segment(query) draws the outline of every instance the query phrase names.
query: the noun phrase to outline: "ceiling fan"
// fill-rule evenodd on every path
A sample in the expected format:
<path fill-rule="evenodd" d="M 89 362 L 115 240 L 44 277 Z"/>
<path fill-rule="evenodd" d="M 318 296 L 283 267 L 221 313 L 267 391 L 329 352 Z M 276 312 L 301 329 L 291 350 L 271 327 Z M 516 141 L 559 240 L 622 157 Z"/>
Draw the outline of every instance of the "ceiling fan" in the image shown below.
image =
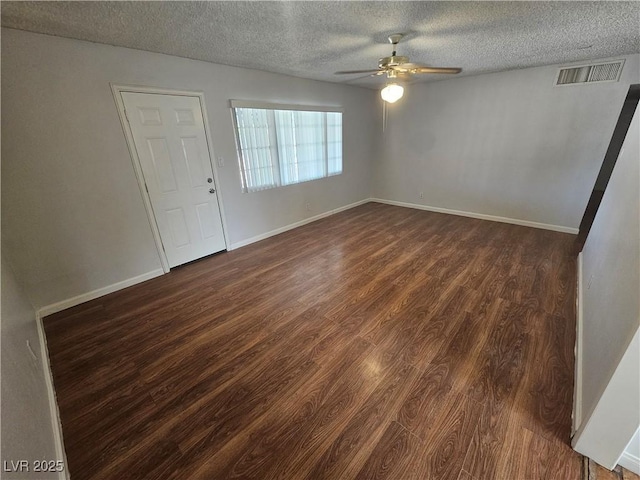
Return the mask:
<path fill-rule="evenodd" d="M 417 74 L 456 74 L 461 72 L 462 68 L 442 67 L 431 67 L 409 62 L 409 58 L 405 56 L 398 56 L 396 53 L 396 46 L 405 34 L 398 33 L 389 35 L 388 39 L 392 46 L 392 56 L 380 58 L 378 62 L 378 68 L 374 70 L 362 70 L 340 71 L 335 74 L 360 74 L 369 73 L 374 76 L 386 75 L 388 79 L 395 79 L 401 77 Z M 400 85 L 392 81 L 385 86 L 381 91 L 381 96 L 386 102 L 393 103 L 400 99 L 404 93 L 404 88 Z"/>

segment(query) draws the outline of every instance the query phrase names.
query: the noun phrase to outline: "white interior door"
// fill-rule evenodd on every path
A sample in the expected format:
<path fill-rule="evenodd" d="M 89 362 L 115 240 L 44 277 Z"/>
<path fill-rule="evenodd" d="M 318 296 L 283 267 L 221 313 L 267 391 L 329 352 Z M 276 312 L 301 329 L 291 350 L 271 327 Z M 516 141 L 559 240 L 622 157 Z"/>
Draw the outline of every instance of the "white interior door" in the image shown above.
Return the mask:
<path fill-rule="evenodd" d="M 147 189 L 165 253 L 170 267 L 176 266 L 222 250 L 226 248 L 220 211 L 199 98 L 190 96 L 123 92 L 122 97 Z"/>

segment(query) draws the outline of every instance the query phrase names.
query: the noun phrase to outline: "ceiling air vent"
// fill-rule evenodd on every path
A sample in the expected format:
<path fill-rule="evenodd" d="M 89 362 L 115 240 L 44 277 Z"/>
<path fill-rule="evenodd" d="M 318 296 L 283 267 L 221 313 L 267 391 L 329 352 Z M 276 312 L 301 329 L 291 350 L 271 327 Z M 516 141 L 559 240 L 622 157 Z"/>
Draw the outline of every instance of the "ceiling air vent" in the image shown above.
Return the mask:
<path fill-rule="evenodd" d="M 564 68 L 560 68 L 555 85 L 570 85 L 590 83 L 610 82 L 614 82 L 618 81 L 624 64 L 624 59 L 620 61 Z"/>

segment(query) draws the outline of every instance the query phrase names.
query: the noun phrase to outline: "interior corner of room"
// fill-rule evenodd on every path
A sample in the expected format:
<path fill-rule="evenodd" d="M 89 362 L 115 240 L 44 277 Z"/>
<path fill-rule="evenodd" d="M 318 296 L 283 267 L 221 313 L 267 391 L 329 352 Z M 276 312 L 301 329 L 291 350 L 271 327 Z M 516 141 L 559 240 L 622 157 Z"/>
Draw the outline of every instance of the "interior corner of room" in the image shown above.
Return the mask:
<path fill-rule="evenodd" d="M 2 23 L 2 61 L 2 459 L 66 460 L 42 318 L 168 273 L 172 268 L 190 261 L 163 248 L 162 236 L 175 231 L 154 216 L 159 207 L 149 189 L 157 150 L 145 159 L 136 146 L 136 135 L 155 136 L 153 119 L 135 126 L 125 117 L 135 108 L 146 108 L 144 95 L 166 95 L 166 106 L 179 97 L 191 99 L 199 128 L 189 134 L 195 143 L 183 146 L 186 158 L 190 148 L 210 151 L 211 166 L 201 174 L 207 200 L 215 199 L 211 231 L 217 235 L 218 245 L 198 257 L 221 251 L 230 256 L 257 242 L 371 202 L 577 235 L 586 232 L 576 261 L 576 337 L 572 448 L 610 470 L 619 465 L 640 475 L 640 380 L 637 373 L 640 360 L 640 117 L 635 103 L 628 110 L 630 89 L 640 83 L 640 53 L 636 50 L 597 57 L 583 55 L 568 63 L 547 51 L 548 61 L 534 65 L 406 84 L 403 98 L 393 105 L 381 101 L 379 84 L 300 77 L 292 61 L 289 74 L 209 62 L 161 53 L 27 31 Z M 341 111 L 341 173 L 303 182 L 281 181 L 276 188 L 250 190 L 243 172 L 232 100 L 281 108 L 303 107 Z M 579 85 L 556 85 L 560 68 L 618 61 L 625 61 L 616 81 Z M 357 54 L 368 55 L 376 68 L 376 45 L 362 41 Z M 423 48 L 417 34 L 399 42 L 398 50 Z M 597 197 L 587 231 L 580 224 L 592 196 Z M 608 168 L 602 166 L 615 139 L 617 149 Z M 615 137 L 621 114 L 625 112 L 623 133 Z"/>

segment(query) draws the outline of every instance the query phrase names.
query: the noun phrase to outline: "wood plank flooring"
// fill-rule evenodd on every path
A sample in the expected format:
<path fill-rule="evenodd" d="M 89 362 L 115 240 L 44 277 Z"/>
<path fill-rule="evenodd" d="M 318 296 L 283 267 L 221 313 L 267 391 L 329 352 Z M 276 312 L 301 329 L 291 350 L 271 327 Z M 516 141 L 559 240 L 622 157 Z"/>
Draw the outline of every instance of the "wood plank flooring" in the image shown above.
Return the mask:
<path fill-rule="evenodd" d="M 612 471 L 607 470 L 588 458 L 584 457 L 583 460 L 583 480 L 640 480 L 640 476 L 628 470 L 623 468 L 619 465 Z"/>
<path fill-rule="evenodd" d="M 163 276 L 45 318 L 45 324 L 71 479 L 442 479 L 581 479 L 582 458 L 569 447 L 574 359 L 576 268 L 571 235 L 505 224 L 369 203 L 243 248 L 194 262 Z"/>

